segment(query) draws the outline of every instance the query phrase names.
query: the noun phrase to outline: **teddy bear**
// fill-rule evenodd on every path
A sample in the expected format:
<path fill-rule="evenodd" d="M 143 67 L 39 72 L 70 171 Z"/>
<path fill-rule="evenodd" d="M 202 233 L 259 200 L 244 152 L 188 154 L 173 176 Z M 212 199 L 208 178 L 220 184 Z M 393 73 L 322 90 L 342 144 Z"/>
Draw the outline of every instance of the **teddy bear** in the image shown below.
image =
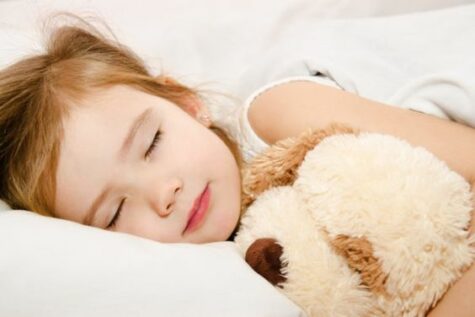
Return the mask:
<path fill-rule="evenodd" d="M 447 290 L 471 265 L 475 258 L 475 239 L 468 231 L 473 204 L 473 196 L 467 181 L 423 147 L 416 147 L 401 139 L 385 134 L 361 131 L 343 124 L 335 123 L 323 129 L 307 130 L 299 136 L 282 140 L 272 145 L 246 165 L 242 171 L 242 218 L 235 237 L 235 242 L 250 266 L 303 309 L 309 317 L 316 316 L 424 316 L 438 301 Z"/>

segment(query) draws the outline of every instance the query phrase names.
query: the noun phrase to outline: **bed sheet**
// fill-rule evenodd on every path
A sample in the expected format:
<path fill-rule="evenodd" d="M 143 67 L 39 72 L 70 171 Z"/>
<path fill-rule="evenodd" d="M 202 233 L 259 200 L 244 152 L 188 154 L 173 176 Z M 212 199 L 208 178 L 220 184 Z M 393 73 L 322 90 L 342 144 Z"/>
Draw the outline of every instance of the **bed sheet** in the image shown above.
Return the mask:
<path fill-rule="evenodd" d="M 41 21 L 46 15 L 55 10 L 68 10 L 79 13 L 96 15 L 105 20 L 112 28 L 120 40 L 131 47 L 144 57 L 153 70 L 158 73 L 163 67 L 190 83 L 200 83 L 208 80 L 213 87 L 223 87 L 233 91 L 237 79 L 243 70 L 277 39 L 281 33 L 294 24 L 321 19 L 390 15 L 439 8 L 467 3 L 474 3 L 474 0 L 421 0 L 417 1 L 367 0 L 354 1 L 348 0 L 265 0 L 258 1 L 248 0 L 233 1 L 229 0 L 176 0 L 140 1 L 120 0 L 10 0 L 0 2 L 0 38 L 3 43 L 0 54 L 0 67 L 4 66 L 23 54 L 29 52 L 39 36 L 37 31 Z"/>

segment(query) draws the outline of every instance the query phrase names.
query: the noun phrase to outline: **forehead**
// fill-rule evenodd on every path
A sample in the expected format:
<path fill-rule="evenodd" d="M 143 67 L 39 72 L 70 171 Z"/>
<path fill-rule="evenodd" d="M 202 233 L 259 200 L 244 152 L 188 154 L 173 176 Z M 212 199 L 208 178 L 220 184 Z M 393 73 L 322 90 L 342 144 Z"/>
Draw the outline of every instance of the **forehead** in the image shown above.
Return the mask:
<path fill-rule="evenodd" d="M 86 112 L 99 114 L 120 115 L 124 112 L 131 113 L 129 112 L 137 111 L 151 104 L 157 105 L 171 103 L 164 99 L 141 91 L 132 87 L 125 85 L 115 85 L 108 87 L 95 89 L 87 93 L 80 101 L 74 102 L 71 111 L 77 113 Z"/>

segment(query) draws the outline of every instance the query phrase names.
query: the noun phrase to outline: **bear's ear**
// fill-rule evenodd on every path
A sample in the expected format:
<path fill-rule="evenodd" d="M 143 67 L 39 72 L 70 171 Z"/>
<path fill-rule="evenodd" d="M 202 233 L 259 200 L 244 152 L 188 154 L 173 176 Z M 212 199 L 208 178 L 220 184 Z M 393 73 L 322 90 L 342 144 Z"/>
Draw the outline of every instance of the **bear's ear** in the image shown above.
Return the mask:
<path fill-rule="evenodd" d="M 356 130 L 345 125 L 336 123 L 332 123 L 327 128 L 314 130 L 308 129 L 298 136 L 281 140 L 272 145 L 255 158 L 249 163 L 244 166 L 241 172 L 242 180 L 242 212 L 252 203 L 259 194 L 272 187 L 290 185 L 294 182 L 297 176 L 297 171 L 304 158 L 308 151 L 312 149 L 325 138 L 332 135 L 339 134 L 358 133 Z"/>
<path fill-rule="evenodd" d="M 384 272 L 378 259 L 374 255 L 372 245 L 365 237 L 357 238 L 344 235 L 338 235 L 333 239 L 330 242 L 336 253 L 345 258 L 349 267 L 354 271 L 360 274 L 361 284 L 365 285 L 373 294 L 387 295 L 385 284 L 388 274 Z"/>

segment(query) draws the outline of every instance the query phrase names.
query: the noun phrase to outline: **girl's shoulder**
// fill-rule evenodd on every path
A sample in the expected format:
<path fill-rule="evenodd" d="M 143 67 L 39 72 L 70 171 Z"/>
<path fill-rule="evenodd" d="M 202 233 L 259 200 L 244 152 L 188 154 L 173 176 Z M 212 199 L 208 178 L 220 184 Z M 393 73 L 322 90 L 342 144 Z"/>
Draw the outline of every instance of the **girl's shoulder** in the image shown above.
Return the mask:
<path fill-rule="evenodd" d="M 244 98 L 239 120 L 240 135 L 241 141 L 241 148 L 246 161 L 262 151 L 269 146 L 269 143 L 260 136 L 256 129 L 261 130 L 254 125 L 256 124 L 255 120 L 250 121 L 251 112 L 253 112 L 254 106 L 263 95 L 273 95 L 276 90 L 283 87 L 294 86 L 291 84 L 300 83 L 315 83 L 325 85 L 339 89 L 341 88 L 333 81 L 327 77 L 323 76 L 313 76 L 307 75 L 305 76 L 293 76 L 277 79 L 269 82 L 257 88 Z M 265 115 L 264 111 L 271 111 L 272 109 L 264 108 L 263 111 L 259 111 L 259 115 Z"/>
<path fill-rule="evenodd" d="M 323 69 L 312 67 L 299 55 L 293 56 L 288 56 L 282 53 L 278 51 L 272 51 L 256 59 L 239 77 L 238 83 L 235 91 L 237 96 L 240 101 L 237 119 L 237 130 L 233 126 L 233 130 L 239 143 L 244 160 L 247 161 L 263 150 L 268 147 L 268 143 L 265 141 L 256 133 L 254 124 L 251 124 L 249 120 L 251 108 L 255 108 L 255 101 L 263 95 L 267 95 L 272 91 L 296 82 L 313 82 L 330 86 L 340 89 L 339 84 Z"/>

